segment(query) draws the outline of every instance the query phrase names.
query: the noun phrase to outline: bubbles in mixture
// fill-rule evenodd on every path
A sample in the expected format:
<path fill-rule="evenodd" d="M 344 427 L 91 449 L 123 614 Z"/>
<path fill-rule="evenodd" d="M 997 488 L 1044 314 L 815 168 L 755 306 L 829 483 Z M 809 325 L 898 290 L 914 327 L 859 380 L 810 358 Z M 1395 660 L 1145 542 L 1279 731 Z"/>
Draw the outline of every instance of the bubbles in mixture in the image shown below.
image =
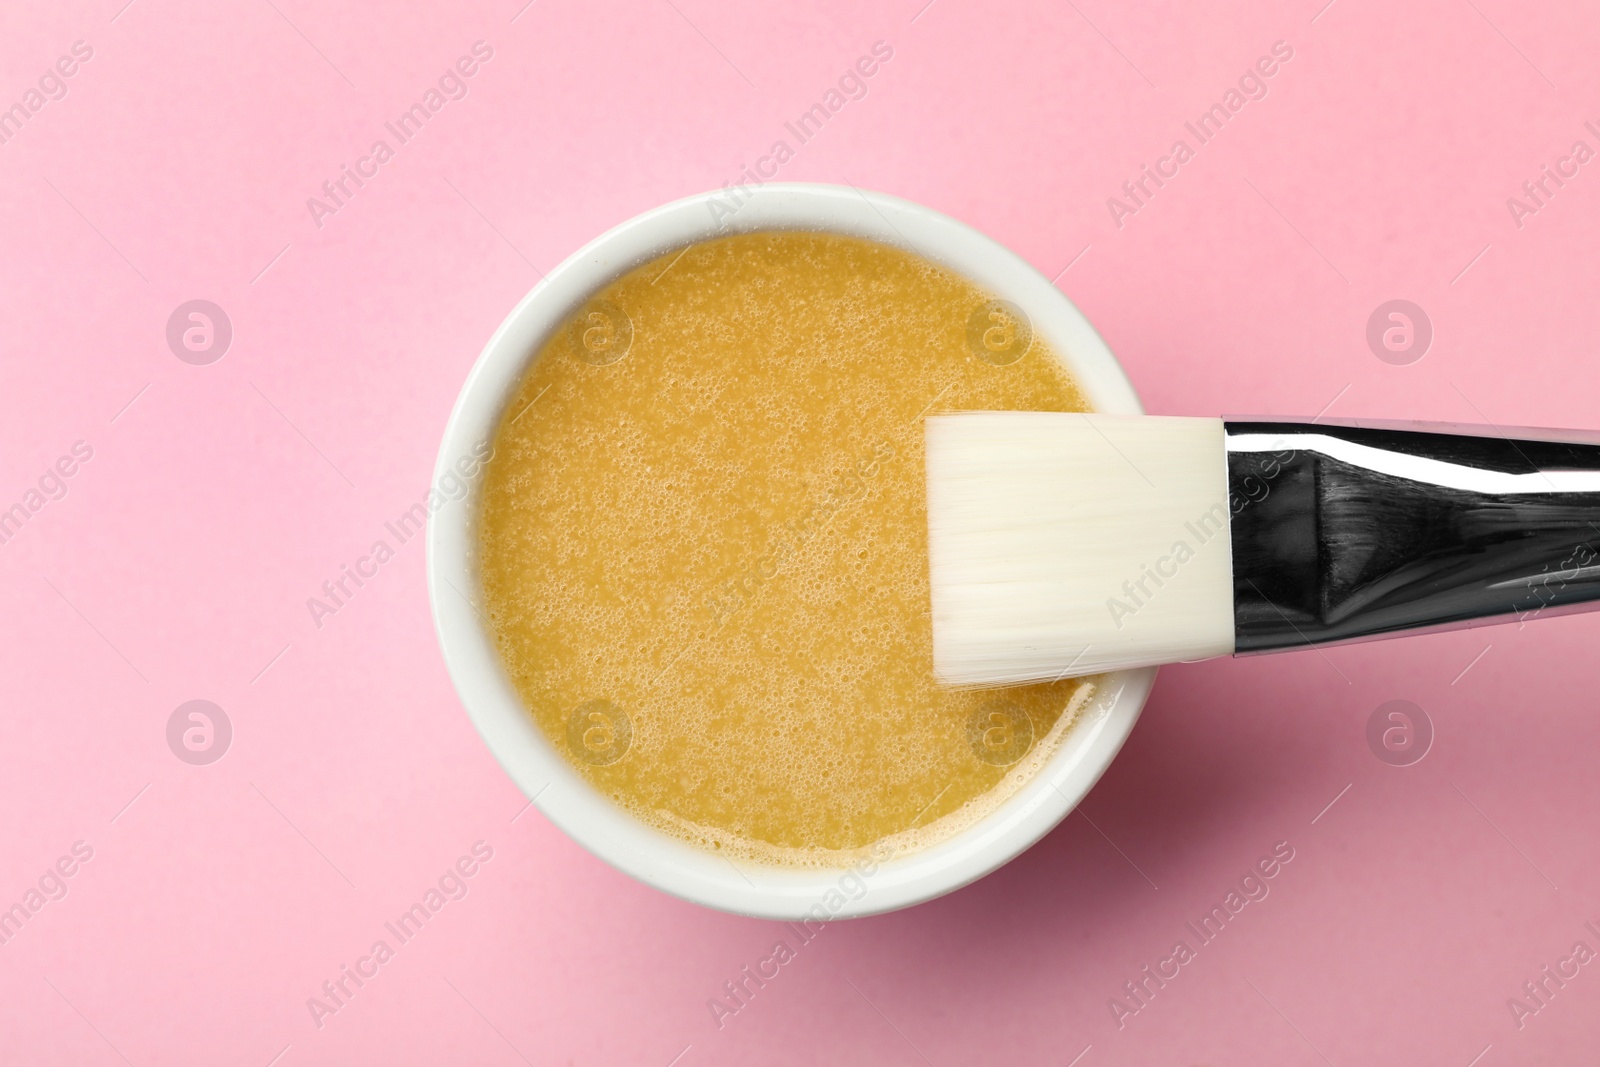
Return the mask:
<path fill-rule="evenodd" d="M 484 601 L 507 672 L 544 734 L 592 784 L 642 820 L 691 842 L 757 861 L 836 866 L 886 840 L 899 850 L 931 844 L 982 817 L 1038 769 L 1095 689 L 1091 679 L 977 692 L 944 689 L 933 681 L 921 419 L 931 410 L 1087 410 L 1083 397 L 1019 310 L 910 253 L 859 239 L 795 231 L 729 236 L 668 254 L 625 275 L 579 309 L 540 351 L 504 415 L 483 480 L 477 542 Z"/>

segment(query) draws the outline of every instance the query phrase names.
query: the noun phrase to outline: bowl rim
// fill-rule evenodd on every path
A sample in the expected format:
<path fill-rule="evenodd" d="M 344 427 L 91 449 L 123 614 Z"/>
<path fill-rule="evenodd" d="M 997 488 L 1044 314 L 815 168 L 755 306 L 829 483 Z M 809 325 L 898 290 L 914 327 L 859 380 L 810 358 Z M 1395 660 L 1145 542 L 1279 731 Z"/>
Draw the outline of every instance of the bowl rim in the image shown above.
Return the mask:
<path fill-rule="evenodd" d="M 479 480 L 467 477 L 464 495 L 431 513 L 426 529 L 427 580 L 434 625 L 447 669 L 467 714 L 492 754 L 533 805 L 577 844 L 621 872 L 679 898 L 724 911 L 767 919 L 818 920 L 879 914 L 933 899 L 978 879 L 1019 855 L 1065 818 L 1101 776 L 1135 725 L 1155 679 L 1155 668 L 1112 673 L 1043 767 L 987 816 L 949 838 L 918 850 L 837 869 L 777 867 L 733 860 L 666 835 L 631 815 L 589 785 L 548 742 L 512 688 L 473 596 L 478 592 L 472 548 Z M 489 339 L 462 386 L 442 436 L 433 485 L 461 476 L 460 463 L 491 439 L 506 405 L 540 347 L 584 301 L 627 270 L 673 249 L 731 233 L 771 230 L 811 230 L 863 237 L 898 247 L 946 267 L 1025 310 L 1033 329 L 1059 354 L 1096 412 L 1143 414 L 1137 394 L 1111 350 L 1072 302 L 1020 256 L 965 224 L 914 202 L 849 186 L 806 183 L 773 183 L 700 193 L 643 212 L 595 238 L 549 272 L 511 311 Z"/>

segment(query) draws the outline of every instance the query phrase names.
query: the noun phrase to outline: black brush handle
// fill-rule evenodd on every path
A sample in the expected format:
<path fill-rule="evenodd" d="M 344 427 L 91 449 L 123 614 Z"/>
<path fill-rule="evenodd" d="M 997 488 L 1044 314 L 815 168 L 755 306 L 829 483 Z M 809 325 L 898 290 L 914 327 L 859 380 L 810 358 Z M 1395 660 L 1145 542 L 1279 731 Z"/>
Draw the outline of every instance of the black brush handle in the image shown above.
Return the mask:
<path fill-rule="evenodd" d="M 1397 424 L 1226 420 L 1237 653 L 1246 653 L 1468 625 L 1477 620 L 1507 621 L 1583 609 L 1600 600 L 1600 438 L 1574 431 L 1511 430 L 1508 437 L 1486 429 L 1422 423 Z"/>

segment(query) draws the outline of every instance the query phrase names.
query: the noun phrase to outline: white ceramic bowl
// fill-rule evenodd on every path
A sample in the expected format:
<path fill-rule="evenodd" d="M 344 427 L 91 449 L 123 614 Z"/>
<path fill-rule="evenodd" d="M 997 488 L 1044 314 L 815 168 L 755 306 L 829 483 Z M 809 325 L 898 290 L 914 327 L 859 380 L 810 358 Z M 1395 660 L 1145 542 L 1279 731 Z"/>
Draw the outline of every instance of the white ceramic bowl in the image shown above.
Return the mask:
<path fill-rule="evenodd" d="M 1098 779 L 1130 733 L 1152 686 L 1155 670 L 1115 673 L 1043 769 L 989 816 L 944 842 L 849 873 L 738 864 L 665 835 L 626 814 L 589 785 L 548 742 L 518 698 L 474 603 L 480 595 L 472 548 L 479 479 L 466 499 L 431 516 L 426 549 L 432 610 L 447 667 L 468 714 L 499 763 L 548 818 L 592 854 L 640 881 L 687 900 L 726 911 L 772 919 L 833 918 L 879 913 L 926 901 L 969 883 L 1014 858 L 1062 820 Z M 725 192 L 702 194 L 651 210 L 600 236 L 549 273 L 514 309 L 490 339 L 463 387 L 443 436 L 435 485 L 492 434 L 532 355 L 581 303 L 620 274 L 666 251 L 729 232 L 782 229 L 836 232 L 894 245 L 933 260 L 1025 310 L 1034 328 L 1064 360 L 1096 411 L 1142 414 L 1137 396 L 1110 350 L 1075 306 L 1025 261 L 986 236 L 929 208 L 889 196 L 822 184 L 771 184 L 747 192 L 740 207 Z"/>

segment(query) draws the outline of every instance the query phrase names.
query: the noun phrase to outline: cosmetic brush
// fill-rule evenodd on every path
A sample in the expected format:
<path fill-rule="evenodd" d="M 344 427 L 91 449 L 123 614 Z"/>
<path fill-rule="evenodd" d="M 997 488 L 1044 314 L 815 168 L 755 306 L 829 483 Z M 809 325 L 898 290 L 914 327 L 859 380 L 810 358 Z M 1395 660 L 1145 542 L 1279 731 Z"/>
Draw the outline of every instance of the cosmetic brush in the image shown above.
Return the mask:
<path fill-rule="evenodd" d="M 929 417 L 925 425 L 934 674 L 946 684 L 982 686 L 1022 683 L 1226 655 L 1275 651 L 1587 609 L 1600 597 L 1600 436 L 1581 432 L 1339 420 L 1306 422 L 1032 412 L 967 412 Z"/>

